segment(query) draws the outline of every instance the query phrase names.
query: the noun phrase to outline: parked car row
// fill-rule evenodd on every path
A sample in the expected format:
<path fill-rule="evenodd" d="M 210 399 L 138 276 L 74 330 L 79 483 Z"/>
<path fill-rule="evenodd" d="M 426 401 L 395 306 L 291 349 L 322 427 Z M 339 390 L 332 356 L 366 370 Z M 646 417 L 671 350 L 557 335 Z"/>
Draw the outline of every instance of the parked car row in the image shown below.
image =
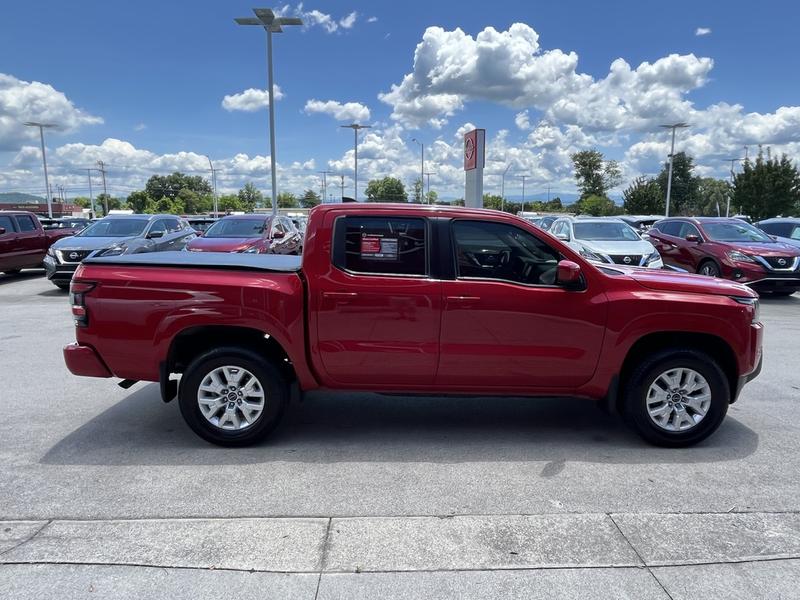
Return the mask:
<path fill-rule="evenodd" d="M 46 253 L 53 243 L 62 238 L 75 234 L 78 230 L 73 228 L 65 227 L 45 230 L 38 218 L 32 213 L 21 211 L 0 211 L 0 272 L 11 274 L 16 273 L 25 268 L 33 268 L 41 266 Z"/>

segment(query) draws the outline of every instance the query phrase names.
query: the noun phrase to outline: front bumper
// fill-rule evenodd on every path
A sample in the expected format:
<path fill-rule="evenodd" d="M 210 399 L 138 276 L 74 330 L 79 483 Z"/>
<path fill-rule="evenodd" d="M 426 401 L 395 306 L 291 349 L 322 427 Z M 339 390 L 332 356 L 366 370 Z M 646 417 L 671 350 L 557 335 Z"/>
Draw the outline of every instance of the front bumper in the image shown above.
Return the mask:
<path fill-rule="evenodd" d="M 73 343 L 64 347 L 63 354 L 66 365 L 69 371 L 75 375 L 91 377 L 101 377 L 108 378 L 113 376 L 108 368 L 93 348 L 89 346 L 85 346 L 77 343 Z"/>
<path fill-rule="evenodd" d="M 58 263 L 55 259 L 50 256 L 46 256 L 44 260 L 44 265 L 47 279 L 58 284 L 63 283 L 65 284 L 71 281 L 75 271 L 80 264 L 81 263 Z"/>
<path fill-rule="evenodd" d="M 769 269 L 757 263 L 742 263 L 725 261 L 722 265 L 722 277 L 747 285 L 757 291 L 800 291 L 800 270 L 785 270 Z"/>

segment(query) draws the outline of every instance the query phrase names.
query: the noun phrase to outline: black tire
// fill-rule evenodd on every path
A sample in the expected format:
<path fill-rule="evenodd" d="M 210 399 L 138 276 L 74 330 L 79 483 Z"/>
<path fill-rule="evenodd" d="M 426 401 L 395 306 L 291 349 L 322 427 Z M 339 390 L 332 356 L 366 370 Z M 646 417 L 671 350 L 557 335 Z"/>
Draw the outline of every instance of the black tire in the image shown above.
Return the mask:
<path fill-rule="evenodd" d="M 721 272 L 720 268 L 714 260 L 708 259 L 700 263 L 698 267 L 697 273 L 712 277 L 717 277 L 717 278 L 721 276 Z"/>
<path fill-rule="evenodd" d="M 795 292 L 795 290 L 777 290 L 779 291 L 762 292 L 761 295 L 765 295 L 773 297 L 787 297 L 793 295 Z"/>
<path fill-rule="evenodd" d="M 679 348 L 665 350 L 646 356 L 632 372 L 624 389 L 624 398 L 623 413 L 626 420 L 645 440 L 655 445 L 666 447 L 685 447 L 693 445 L 707 438 L 720 426 L 726 414 L 731 397 L 731 392 L 727 377 L 717 362 L 707 354 L 695 350 Z M 704 417 L 695 425 L 685 431 L 669 431 L 656 424 L 649 414 L 646 401 L 649 388 L 662 373 L 674 368 L 686 368 L 694 370 L 707 380 L 711 394 L 710 405 Z"/>
<path fill-rule="evenodd" d="M 70 283 L 62 283 L 58 282 L 60 283 L 54 283 L 54 285 L 58 288 L 63 291 L 69 291 L 70 287 Z"/>
<path fill-rule="evenodd" d="M 205 440 L 221 446 L 232 447 L 248 446 L 264 439 L 280 422 L 289 397 L 288 386 L 284 377 L 276 367 L 252 351 L 233 347 L 222 347 L 201 355 L 194 359 L 184 373 L 179 386 L 179 405 L 183 418 L 192 430 Z M 213 370 L 223 366 L 233 366 L 247 370 L 255 376 L 264 392 L 264 409 L 253 423 L 243 429 L 235 430 L 225 430 L 213 424 L 203 415 L 198 402 L 198 392 L 203 379 Z"/>
<path fill-rule="evenodd" d="M 21 269 L 10 269 L 12 270 L 8 270 L 4 271 L 4 274 L 9 275 L 18 275 L 21 271 Z"/>

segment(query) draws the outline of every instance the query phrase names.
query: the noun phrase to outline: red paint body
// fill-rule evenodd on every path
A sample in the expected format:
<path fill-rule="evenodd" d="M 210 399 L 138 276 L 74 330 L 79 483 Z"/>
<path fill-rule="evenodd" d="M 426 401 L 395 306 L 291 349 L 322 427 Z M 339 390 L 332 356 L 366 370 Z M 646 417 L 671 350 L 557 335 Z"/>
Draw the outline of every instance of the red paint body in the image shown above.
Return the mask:
<path fill-rule="evenodd" d="M 86 347 L 118 378 L 157 381 L 176 335 L 191 328 L 207 326 L 243 327 L 267 334 L 282 347 L 291 362 L 302 390 L 321 388 L 386 392 L 577 396 L 598 399 L 607 397 L 634 344 L 651 334 L 686 333 L 711 335 L 730 349 L 737 379 L 755 372 L 760 360 L 762 325 L 754 321 L 754 306 L 737 302 L 732 297 L 753 298 L 756 294 L 743 285 L 697 276 L 630 268 L 598 269 L 560 241 L 517 217 L 495 211 L 413 206 L 364 204 L 323 205 L 311 211 L 301 272 L 271 272 L 83 263 L 72 281 L 98 284 L 85 298 L 89 326 L 77 328 L 77 344 L 64 349 L 70 371 L 78 375 L 98 376 L 98 366 L 85 358 Z M 579 268 L 585 284 L 580 290 L 558 285 L 524 285 L 498 280 L 355 274 L 337 268 L 332 261 L 334 220 L 342 216 L 422 217 L 440 223 L 461 219 L 507 223 L 543 240 L 574 265 L 562 263 L 560 271 L 567 273 Z M 430 247 L 429 261 L 437 261 L 436 249 L 450 246 Z"/>
<path fill-rule="evenodd" d="M 33 213 L 22 211 L 0 211 L 0 225 L 5 231 L 0 234 L 0 272 L 26 268 L 33 268 L 41 266 L 47 251 L 53 243 L 59 239 L 74 235 L 77 230 L 70 228 L 44 230 L 37 217 Z M 34 229 L 29 229 L 32 223 Z"/>

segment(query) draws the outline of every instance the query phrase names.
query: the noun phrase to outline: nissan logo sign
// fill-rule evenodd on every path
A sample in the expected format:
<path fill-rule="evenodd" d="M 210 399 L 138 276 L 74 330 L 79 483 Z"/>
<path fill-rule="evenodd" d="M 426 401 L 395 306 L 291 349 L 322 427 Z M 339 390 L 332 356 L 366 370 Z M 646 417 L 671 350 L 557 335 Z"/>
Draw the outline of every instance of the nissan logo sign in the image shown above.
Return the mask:
<path fill-rule="evenodd" d="M 780 266 L 786 266 L 787 262 L 786 259 L 782 258 L 779 258 L 778 261 L 777 261 Z"/>
<path fill-rule="evenodd" d="M 73 251 L 68 255 L 71 260 L 76 260 L 80 257 L 79 253 Z"/>
<path fill-rule="evenodd" d="M 631 263 L 631 259 L 629 256 L 625 256 L 623 259 L 623 261 L 625 264 L 629 264 Z"/>

